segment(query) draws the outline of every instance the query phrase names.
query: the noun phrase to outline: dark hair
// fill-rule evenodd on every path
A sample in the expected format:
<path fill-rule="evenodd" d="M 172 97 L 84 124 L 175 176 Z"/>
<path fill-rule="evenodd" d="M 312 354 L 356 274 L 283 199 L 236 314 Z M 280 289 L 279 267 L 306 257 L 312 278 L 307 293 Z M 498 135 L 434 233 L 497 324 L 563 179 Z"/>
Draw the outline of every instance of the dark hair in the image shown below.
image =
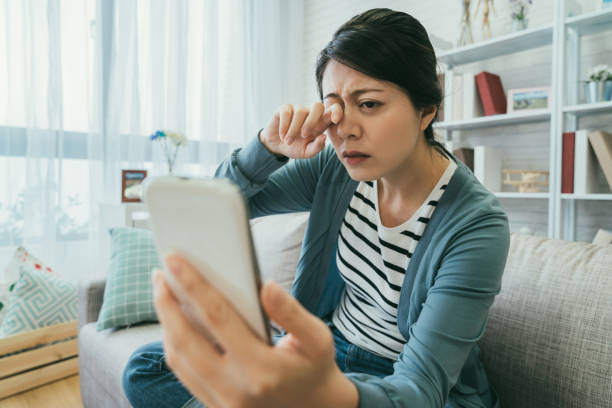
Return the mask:
<path fill-rule="evenodd" d="M 322 100 L 322 81 L 325 68 L 330 60 L 334 60 L 371 77 L 393 83 L 403 90 L 417 109 L 433 106 L 439 107 L 442 100 L 442 93 L 436 72 L 437 62 L 435 52 L 425 29 L 418 20 L 408 14 L 384 8 L 376 8 L 355 16 L 338 29 L 331 40 L 318 56 L 316 67 L 316 77 L 319 95 Z M 432 125 L 437 118 L 438 112 L 424 132 L 429 145 L 438 147 L 448 154 L 444 146 L 435 140 Z"/>

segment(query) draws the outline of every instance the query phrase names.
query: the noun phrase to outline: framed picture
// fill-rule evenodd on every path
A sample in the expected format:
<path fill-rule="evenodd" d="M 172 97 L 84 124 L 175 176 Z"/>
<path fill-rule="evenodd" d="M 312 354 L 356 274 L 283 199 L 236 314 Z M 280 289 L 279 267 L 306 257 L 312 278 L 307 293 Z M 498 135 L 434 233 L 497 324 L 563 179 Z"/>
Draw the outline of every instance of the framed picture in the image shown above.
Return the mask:
<path fill-rule="evenodd" d="M 142 191 L 143 187 L 143 182 L 147 175 L 147 170 L 122 170 L 122 195 L 121 199 L 122 203 L 137 202 L 141 202 Z"/>
<path fill-rule="evenodd" d="M 521 111 L 542 110 L 547 110 L 550 105 L 550 87 L 536 87 L 532 88 L 513 89 L 508 91 L 507 109 L 509 113 Z"/>

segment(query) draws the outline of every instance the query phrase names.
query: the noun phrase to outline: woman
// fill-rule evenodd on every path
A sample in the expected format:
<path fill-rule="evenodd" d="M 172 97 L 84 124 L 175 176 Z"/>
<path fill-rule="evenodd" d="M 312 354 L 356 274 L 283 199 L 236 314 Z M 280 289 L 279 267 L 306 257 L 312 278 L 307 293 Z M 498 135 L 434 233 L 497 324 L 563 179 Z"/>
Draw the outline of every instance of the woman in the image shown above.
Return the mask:
<path fill-rule="evenodd" d="M 263 286 L 261 297 L 266 314 L 288 332 L 271 347 L 256 338 L 222 295 L 209 286 L 191 266 L 175 255 L 165 260 L 226 352 L 221 354 L 190 326 L 159 272 L 154 277 L 155 303 L 164 332 L 164 342 L 147 345 L 133 354 L 124 374 L 124 390 L 134 406 L 201 406 L 197 399 L 208 406 L 357 407 L 409 406 L 414 407 L 491 407 L 499 404 L 481 363 L 477 342 L 483 334 L 489 308 L 499 290 L 509 244 L 508 219 L 494 196 L 478 182 L 470 171 L 434 140 L 432 125 L 442 98 L 436 75 L 436 58 L 424 27 L 408 14 L 378 8 L 358 15 L 340 27 L 318 58 L 316 76 L 321 101 L 308 108 L 289 105 L 281 106 L 259 136 L 220 165 L 216 176 L 230 178 L 242 188 L 252 216 L 295 211 L 310 211 L 310 219 L 291 297 L 272 282 Z M 325 147 L 326 138 L 334 146 Z"/>

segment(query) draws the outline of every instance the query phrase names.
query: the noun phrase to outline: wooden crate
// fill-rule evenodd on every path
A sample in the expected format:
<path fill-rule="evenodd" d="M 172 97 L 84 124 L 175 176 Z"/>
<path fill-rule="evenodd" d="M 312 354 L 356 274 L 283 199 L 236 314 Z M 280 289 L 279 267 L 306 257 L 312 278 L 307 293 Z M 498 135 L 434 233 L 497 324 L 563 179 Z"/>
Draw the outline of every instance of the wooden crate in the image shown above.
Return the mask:
<path fill-rule="evenodd" d="M 5 356 L 0 358 L 0 399 L 77 373 L 78 369 L 78 344 L 76 338 L 52 344 L 51 343 L 77 336 L 78 330 L 76 321 L 63 323 L 0 339 L 0 356 Z"/>

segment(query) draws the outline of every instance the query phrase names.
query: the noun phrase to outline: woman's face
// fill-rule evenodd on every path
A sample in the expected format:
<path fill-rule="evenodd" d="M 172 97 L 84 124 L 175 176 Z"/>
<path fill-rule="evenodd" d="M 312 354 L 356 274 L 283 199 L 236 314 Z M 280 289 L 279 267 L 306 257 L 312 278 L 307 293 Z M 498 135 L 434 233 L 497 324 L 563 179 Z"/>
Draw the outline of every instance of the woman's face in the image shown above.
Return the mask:
<path fill-rule="evenodd" d="M 323 101 L 326 108 L 338 102 L 343 111 L 342 119 L 336 124 L 329 127 L 326 133 L 333 145 L 337 155 L 346 168 L 351 178 L 358 181 L 372 180 L 399 175 L 404 171 L 409 171 L 411 161 L 427 146 L 422 132 L 433 118 L 433 114 L 422 117 L 421 112 L 416 110 L 407 95 L 394 84 L 370 77 L 332 59 L 325 69 L 322 81 Z"/>

